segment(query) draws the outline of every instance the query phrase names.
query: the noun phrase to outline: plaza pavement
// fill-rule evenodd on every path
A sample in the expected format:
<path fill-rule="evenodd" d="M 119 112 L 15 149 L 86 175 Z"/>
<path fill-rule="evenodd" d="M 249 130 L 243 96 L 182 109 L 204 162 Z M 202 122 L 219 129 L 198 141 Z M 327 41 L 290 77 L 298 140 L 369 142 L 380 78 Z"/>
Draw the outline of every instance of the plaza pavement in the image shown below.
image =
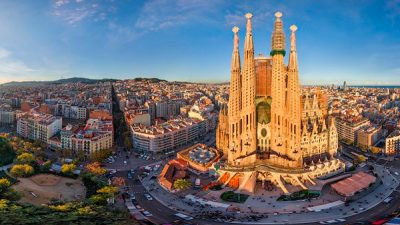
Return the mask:
<path fill-rule="evenodd" d="M 304 203 L 309 205 L 309 202 L 277 202 L 272 199 L 269 204 L 261 199 L 249 197 L 249 200 L 240 205 L 242 221 L 235 221 L 232 223 L 255 224 L 293 224 L 310 223 L 348 217 L 353 216 L 373 208 L 379 204 L 393 192 L 398 186 L 400 178 L 390 173 L 397 169 L 391 169 L 390 171 L 383 166 L 375 165 L 375 171 L 382 180 L 383 184 L 378 186 L 374 191 L 356 201 L 349 204 L 349 206 L 341 206 L 318 212 L 309 212 L 304 207 Z M 143 185 L 153 196 L 153 197 L 164 205 L 176 211 L 180 211 L 187 214 L 194 216 L 203 209 L 195 204 L 188 204 L 175 194 L 173 194 L 163 189 L 156 180 L 150 180 L 146 177 L 143 181 Z M 268 215 L 268 218 L 264 218 L 256 222 L 253 221 L 249 222 L 243 221 L 246 216 L 251 215 L 258 215 Z M 330 200 L 319 201 L 311 201 L 311 205 L 327 204 Z M 215 209 L 207 208 L 208 211 L 219 210 Z M 271 207 L 273 203 L 276 207 Z M 279 212 L 275 215 L 273 212 Z M 235 217 L 239 220 L 239 216 Z"/>

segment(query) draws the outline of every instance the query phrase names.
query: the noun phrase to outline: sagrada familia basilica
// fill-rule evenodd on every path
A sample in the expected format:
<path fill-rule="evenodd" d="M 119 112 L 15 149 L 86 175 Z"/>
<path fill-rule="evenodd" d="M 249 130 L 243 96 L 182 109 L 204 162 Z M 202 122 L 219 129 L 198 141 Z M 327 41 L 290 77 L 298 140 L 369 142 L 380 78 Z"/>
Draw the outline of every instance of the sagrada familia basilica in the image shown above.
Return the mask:
<path fill-rule="evenodd" d="M 217 148 L 223 151 L 227 162 L 219 170 L 219 181 L 226 185 L 241 191 L 254 193 L 258 181 L 263 187 L 265 182 L 269 182 L 281 188 L 285 193 L 290 193 L 284 184 L 289 184 L 306 189 L 315 184 L 315 178 L 326 177 L 342 172 L 345 166 L 343 162 L 335 158 L 338 146 L 338 137 L 333 117 L 328 116 L 326 104 L 321 96 L 316 93 L 310 94 L 302 94 L 299 80 L 295 33 L 297 29 L 296 25 L 291 25 L 290 46 L 288 62 L 286 66 L 284 60 L 286 54 L 285 39 L 285 34 L 283 30 L 282 13 L 276 12 L 273 30 L 270 57 L 261 56 L 255 57 L 252 33 L 251 13 L 246 14 L 247 23 L 244 44 L 244 57 L 242 66 L 239 48 L 238 26 L 233 28 L 234 37 L 232 59 L 229 103 L 221 108 L 217 133 Z"/>

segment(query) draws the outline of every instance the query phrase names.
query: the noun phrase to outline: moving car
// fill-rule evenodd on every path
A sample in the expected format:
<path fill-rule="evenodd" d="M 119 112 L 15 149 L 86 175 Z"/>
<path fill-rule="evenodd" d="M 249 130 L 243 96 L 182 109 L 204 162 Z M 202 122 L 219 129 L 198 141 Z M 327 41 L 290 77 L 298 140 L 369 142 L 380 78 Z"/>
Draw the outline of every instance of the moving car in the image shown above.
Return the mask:
<path fill-rule="evenodd" d="M 191 217 L 181 213 L 175 213 L 177 214 L 173 214 L 176 216 L 187 221 L 192 220 L 193 220 L 193 217 Z"/>
<path fill-rule="evenodd" d="M 331 220 L 318 222 L 321 224 L 331 224 L 336 223 L 343 222 L 347 221 L 344 219 L 335 219 Z"/>
<path fill-rule="evenodd" d="M 146 193 L 145 195 L 144 193 L 145 198 L 150 201 L 154 199 L 151 197 L 152 196 Z"/>
<path fill-rule="evenodd" d="M 142 212 L 144 216 L 149 217 L 153 215 L 151 213 L 147 211 L 144 211 Z"/>
<path fill-rule="evenodd" d="M 388 221 L 390 220 L 386 218 L 382 219 L 380 219 L 373 222 L 372 225 L 381 225 L 387 222 Z"/>
<path fill-rule="evenodd" d="M 385 198 L 383 202 L 388 203 L 390 203 L 391 202 L 393 198 L 391 197 L 387 197 L 386 200 Z"/>

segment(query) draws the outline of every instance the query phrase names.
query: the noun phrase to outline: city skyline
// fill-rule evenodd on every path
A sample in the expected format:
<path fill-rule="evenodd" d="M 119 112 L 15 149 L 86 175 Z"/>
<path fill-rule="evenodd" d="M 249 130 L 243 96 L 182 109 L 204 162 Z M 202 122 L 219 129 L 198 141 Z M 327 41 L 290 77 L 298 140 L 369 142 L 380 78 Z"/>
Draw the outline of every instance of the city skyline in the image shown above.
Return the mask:
<path fill-rule="evenodd" d="M 252 12 L 254 16 L 255 54 L 262 53 L 266 56 L 271 48 L 264 43 L 271 38 L 272 14 L 279 10 L 285 15 L 286 32 L 295 20 L 298 27 L 300 81 L 305 85 L 342 84 L 345 79 L 349 85 L 399 85 L 398 77 L 400 69 L 396 63 L 400 46 L 398 42 L 400 11 L 400 2 L 395 0 L 387 1 L 363 1 L 362 6 L 354 1 L 332 1 L 325 3 L 314 1 L 305 1 L 301 2 L 285 1 L 281 3 L 274 1 L 231 2 L 219 1 L 164 1 L 160 0 L 143 2 L 131 1 L 119 1 L 58 0 L 23 4 L 10 1 L 1 1 L 0 29 L 0 82 L 35 80 L 55 80 L 68 77 L 109 78 L 125 79 L 137 77 L 156 77 L 160 79 L 199 82 L 227 82 L 229 78 L 229 67 L 231 44 L 229 37 L 232 26 L 236 25 L 241 28 L 239 35 L 242 40 L 245 36 L 243 19 L 246 12 Z"/>
<path fill-rule="evenodd" d="M 22 1 L 2 0 L 0 4 L 0 224 L 174 224 L 210 225 L 243 224 L 311 224 L 365 225 L 400 224 L 400 68 L 399 64 L 400 0 L 301 0 L 64 0 Z"/>

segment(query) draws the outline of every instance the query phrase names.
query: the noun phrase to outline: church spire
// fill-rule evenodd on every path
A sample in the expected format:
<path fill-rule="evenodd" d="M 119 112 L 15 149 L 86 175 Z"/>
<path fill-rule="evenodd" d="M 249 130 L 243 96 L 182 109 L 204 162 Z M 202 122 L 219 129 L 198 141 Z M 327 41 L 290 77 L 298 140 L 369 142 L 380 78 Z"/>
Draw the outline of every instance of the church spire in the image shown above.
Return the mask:
<path fill-rule="evenodd" d="M 298 65 L 296 47 L 296 38 L 295 33 L 297 29 L 297 26 L 295 25 L 291 25 L 293 26 L 290 26 L 291 33 L 290 40 L 291 45 L 290 48 L 289 62 L 288 64 L 289 70 L 298 70 Z"/>
<path fill-rule="evenodd" d="M 254 47 L 252 33 L 252 26 L 251 22 L 252 14 L 248 12 L 245 16 L 247 20 L 245 41 L 244 48 L 244 55 L 242 75 L 242 83 L 241 96 L 242 106 L 241 125 L 242 133 L 240 141 L 241 149 L 241 156 L 250 156 L 241 163 L 250 164 L 255 162 L 256 158 L 254 152 L 257 148 L 256 120 L 255 112 L 256 110 L 255 104 L 256 80 L 255 70 L 254 51 Z"/>
<path fill-rule="evenodd" d="M 239 47 L 239 38 L 238 36 L 239 28 L 235 26 L 232 30 L 234 34 L 234 42 L 232 55 L 231 72 L 230 96 L 229 101 L 228 114 L 232 116 L 238 114 L 241 108 L 241 74 L 240 58 Z"/>
<path fill-rule="evenodd" d="M 250 51 L 254 52 L 254 47 L 252 35 L 252 26 L 251 21 L 252 15 L 251 13 L 247 13 L 245 16 L 247 20 L 246 27 L 245 45 L 244 50 L 246 55 L 246 51 Z"/>
<path fill-rule="evenodd" d="M 228 136 L 228 145 L 227 149 L 237 149 L 237 144 L 240 138 L 241 132 L 238 128 L 241 114 L 242 104 L 242 98 L 241 94 L 242 84 L 241 67 L 240 63 L 239 42 L 238 31 L 239 33 L 239 28 L 235 26 L 232 30 L 234 34 L 233 49 L 232 55 L 231 70 L 231 77 L 229 98 L 228 107 L 228 121 L 229 125 L 228 127 L 229 131 Z M 237 156 L 235 152 L 228 151 L 228 159 L 230 162 L 234 162 Z"/>
<path fill-rule="evenodd" d="M 233 48 L 231 69 L 233 70 L 235 69 L 239 69 L 240 72 L 240 61 L 239 44 L 239 38 L 238 36 L 239 28 L 236 26 L 232 28 L 232 30 L 234 34 L 234 46 Z"/>
<path fill-rule="evenodd" d="M 285 55 L 285 35 L 283 31 L 283 23 L 281 19 L 282 15 L 282 13 L 280 12 L 276 12 L 275 14 L 276 20 L 275 18 L 274 28 L 272 36 L 272 44 L 271 56 L 275 55 L 276 54 L 280 54 Z"/>

